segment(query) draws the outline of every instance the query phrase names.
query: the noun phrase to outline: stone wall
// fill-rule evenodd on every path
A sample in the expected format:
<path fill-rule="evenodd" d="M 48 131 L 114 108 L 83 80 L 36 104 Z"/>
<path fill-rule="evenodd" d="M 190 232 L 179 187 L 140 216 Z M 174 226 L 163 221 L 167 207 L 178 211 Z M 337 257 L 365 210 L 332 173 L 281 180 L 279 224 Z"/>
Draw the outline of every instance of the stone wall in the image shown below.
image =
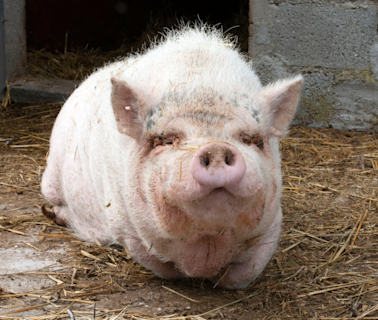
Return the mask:
<path fill-rule="evenodd" d="M 305 75 L 305 84 L 300 103 L 293 124 L 317 127 L 321 126 L 342 129 L 376 131 L 378 127 L 378 0 L 250 0 L 250 33 L 249 50 L 256 69 L 263 82 L 267 83 L 286 76 L 299 73 Z"/>

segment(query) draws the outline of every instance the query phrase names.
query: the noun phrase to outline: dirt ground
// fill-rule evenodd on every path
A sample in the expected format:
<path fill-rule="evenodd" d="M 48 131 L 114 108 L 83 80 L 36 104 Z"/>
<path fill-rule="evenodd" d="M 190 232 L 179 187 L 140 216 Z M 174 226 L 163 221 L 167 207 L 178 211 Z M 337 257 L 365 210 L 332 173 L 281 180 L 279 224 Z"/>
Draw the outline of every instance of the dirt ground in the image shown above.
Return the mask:
<path fill-rule="evenodd" d="M 123 248 L 114 245 L 104 246 L 83 242 L 71 235 L 69 229 L 55 225 L 41 214 L 40 207 L 43 201 L 39 185 L 45 165 L 49 137 L 54 120 L 60 109 L 60 104 L 26 105 L 9 105 L 0 111 L 0 319 L 137 319 L 378 319 L 378 234 L 377 199 L 378 145 L 375 135 L 326 129 L 292 128 L 291 135 L 281 143 L 284 185 L 282 202 L 284 217 L 283 231 L 277 251 L 261 276 L 245 290 L 225 291 L 202 279 L 185 279 L 173 282 L 162 280 L 134 262 Z"/>

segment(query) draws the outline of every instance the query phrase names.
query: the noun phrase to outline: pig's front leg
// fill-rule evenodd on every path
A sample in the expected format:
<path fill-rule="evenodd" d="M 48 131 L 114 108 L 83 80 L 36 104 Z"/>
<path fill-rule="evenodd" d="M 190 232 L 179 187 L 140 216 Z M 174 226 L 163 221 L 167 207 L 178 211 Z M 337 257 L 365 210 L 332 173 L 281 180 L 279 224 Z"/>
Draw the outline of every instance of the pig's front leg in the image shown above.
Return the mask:
<path fill-rule="evenodd" d="M 148 251 L 139 239 L 135 238 L 126 239 L 126 246 L 130 253 L 133 259 L 146 268 L 152 271 L 161 278 L 166 279 L 175 279 L 182 278 L 183 274 L 177 269 L 175 267 L 173 262 L 162 262 L 155 256 Z"/>
<path fill-rule="evenodd" d="M 258 277 L 265 267 L 274 253 L 279 239 L 281 229 L 282 217 L 281 207 L 277 216 L 277 217 L 263 236 L 256 246 L 251 248 L 251 256 L 245 261 L 241 263 L 235 263 L 225 270 L 226 274 L 222 274 L 210 280 L 216 283 L 219 281 L 218 286 L 227 289 L 238 289 L 247 287 L 252 281 Z"/>

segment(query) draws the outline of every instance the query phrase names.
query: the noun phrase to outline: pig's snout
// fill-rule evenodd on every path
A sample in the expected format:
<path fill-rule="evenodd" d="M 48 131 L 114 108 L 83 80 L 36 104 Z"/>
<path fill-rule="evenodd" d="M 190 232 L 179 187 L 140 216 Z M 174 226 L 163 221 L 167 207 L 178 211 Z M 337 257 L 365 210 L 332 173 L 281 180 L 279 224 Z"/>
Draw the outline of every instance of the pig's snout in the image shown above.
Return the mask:
<path fill-rule="evenodd" d="M 194 179 L 201 185 L 215 189 L 216 188 L 232 186 L 238 184 L 242 179 L 246 170 L 246 164 L 244 159 L 240 152 L 234 147 L 225 143 L 211 143 L 200 148 L 195 154 L 191 163 L 191 173 Z"/>

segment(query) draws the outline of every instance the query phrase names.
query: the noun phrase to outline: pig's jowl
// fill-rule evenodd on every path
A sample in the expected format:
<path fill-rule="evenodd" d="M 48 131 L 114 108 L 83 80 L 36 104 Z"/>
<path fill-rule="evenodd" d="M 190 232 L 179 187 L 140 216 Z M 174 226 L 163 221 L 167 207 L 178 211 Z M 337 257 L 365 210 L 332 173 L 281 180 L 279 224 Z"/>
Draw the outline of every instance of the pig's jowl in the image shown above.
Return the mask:
<path fill-rule="evenodd" d="M 145 52 L 110 64 L 96 71 L 79 86 L 63 106 L 53 129 L 47 167 L 42 180 L 42 191 L 46 199 L 54 205 L 52 216 L 57 221 L 69 225 L 79 237 L 88 241 L 115 242 L 125 246 L 135 260 L 162 278 L 198 277 L 209 278 L 223 288 L 244 288 L 261 273 L 275 251 L 281 228 L 281 179 L 279 141 L 284 135 L 295 111 L 302 84 L 301 75 L 262 87 L 247 58 L 240 54 L 231 40 L 215 29 L 198 24 L 167 32 L 164 38 Z"/>

